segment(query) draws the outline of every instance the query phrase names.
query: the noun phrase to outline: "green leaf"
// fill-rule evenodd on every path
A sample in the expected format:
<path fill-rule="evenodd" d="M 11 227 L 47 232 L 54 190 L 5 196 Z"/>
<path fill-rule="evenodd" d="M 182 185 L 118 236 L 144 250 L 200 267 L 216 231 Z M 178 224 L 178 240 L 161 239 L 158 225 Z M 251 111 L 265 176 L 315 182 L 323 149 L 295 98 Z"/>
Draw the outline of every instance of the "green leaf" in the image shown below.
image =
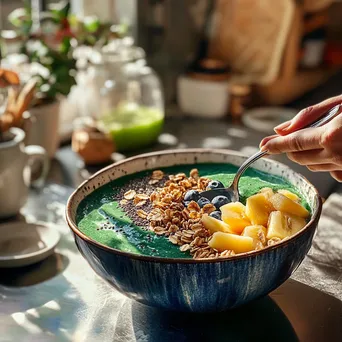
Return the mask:
<path fill-rule="evenodd" d="M 49 7 L 49 9 L 53 15 L 55 19 L 60 20 L 60 21 L 67 18 L 71 7 L 69 1 L 60 1 L 59 3 L 55 4 L 51 4 Z"/>
<path fill-rule="evenodd" d="M 70 14 L 68 17 L 68 19 L 70 27 L 74 29 L 78 29 L 81 23 L 77 16 L 74 14 Z"/>
<path fill-rule="evenodd" d="M 63 54 L 68 54 L 71 48 L 71 38 L 69 37 L 63 37 L 63 39 L 59 47 L 59 51 Z"/>
<path fill-rule="evenodd" d="M 27 20 L 27 12 L 25 8 L 17 8 L 8 15 L 8 19 L 10 23 L 16 27 L 21 27 L 22 24 L 24 20 Z"/>
<path fill-rule="evenodd" d="M 32 23 L 31 12 L 26 8 L 19 8 L 9 13 L 8 18 L 9 22 L 14 26 L 18 28 L 23 35 L 28 36 L 30 33 L 32 27 Z"/>
<path fill-rule="evenodd" d="M 83 21 L 85 29 L 89 32 L 92 33 L 96 32 L 99 28 L 100 27 L 100 23 L 99 19 L 95 16 L 86 16 Z"/>

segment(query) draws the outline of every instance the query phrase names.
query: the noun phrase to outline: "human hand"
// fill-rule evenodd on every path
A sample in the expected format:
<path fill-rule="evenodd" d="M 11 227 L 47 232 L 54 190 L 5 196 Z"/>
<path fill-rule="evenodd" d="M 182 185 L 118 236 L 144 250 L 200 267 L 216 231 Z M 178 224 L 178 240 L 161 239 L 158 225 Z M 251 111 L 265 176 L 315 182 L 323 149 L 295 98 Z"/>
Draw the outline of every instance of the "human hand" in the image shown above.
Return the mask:
<path fill-rule="evenodd" d="M 305 166 L 310 170 L 315 172 L 326 171 L 330 172 L 333 177 L 340 182 L 342 182 L 342 114 L 336 117 L 327 124 L 321 127 L 315 128 L 308 128 L 297 131 L 315 121 L 335 105 L 342 103 L 342 95 L 328 99 L 318 104 L 307 108 L 298 113 L 293 119 L 280 125 L 275 128 L 276 135 L 264 138 L 260 144 L 260 148 L 267 151 L 272 154 L 286 153 L 289 159 L 301 165 Z"/>

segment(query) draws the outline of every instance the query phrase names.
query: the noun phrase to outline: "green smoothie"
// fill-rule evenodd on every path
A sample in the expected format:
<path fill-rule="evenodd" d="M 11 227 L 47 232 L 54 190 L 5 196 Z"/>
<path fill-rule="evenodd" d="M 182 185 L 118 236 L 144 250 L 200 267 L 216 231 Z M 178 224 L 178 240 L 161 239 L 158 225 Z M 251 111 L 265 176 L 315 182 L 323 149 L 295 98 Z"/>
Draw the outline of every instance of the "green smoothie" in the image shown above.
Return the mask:
<path fill-rule="evenodd" d="M 155 108 L 139 106 L 135 104 L 128 104 L 124 103 L 117 106 L 117 108 L 110 113 L 106 113 L 100 121 L 100 126 L 104 131 L 108 132 L 114 141 L 118 151 L 125 151 L 132 150 L 146 146 L 156 141 L 163 128 L 164 117 L 162 112 Z"/>
<path fill-rule="evenodd" d="M 142 255 L 165 257 L 166 258 L 192 258 L 188 252 L 181 252 L 178 246 L 172 244 L 166 237 L 157 235 L 153 232 L 133 224 L 132 219 L 120 206 L 119 201 L 114 199 L 117 192 L 129 182 L 139 182 L 147 176 L 151 175 L 151 171 L 145 171 L 117 179 L 103 186 L 96 190 L 84 199 L 80 204 L 78 208 L 76 220 L 80 230 L 89 237 L 98 242 L 117 249 Z M 240 181 L 240 191 L 243 203 L 252 195 L 257 193 L 263 188 L 268 187 L 274 190 L 286 189 L 298 195 L 302 200 L 302 204 L 309 210 L 309 206 L 304 200 L 302 195 L 291 185 L 282 178 L 266 174 L 254 169 L 248 169 Z M 200 175 L 211 179 L 220 181 L 226 186 L 230 184 L 238 168 L 229 164 L 208 164 L 196 164 L 196 167 L 199 171 Z M 183 165 L 161 169 L 167 174 L 176 174 L 182 172 L 188 174 L 195 165 Z"/>

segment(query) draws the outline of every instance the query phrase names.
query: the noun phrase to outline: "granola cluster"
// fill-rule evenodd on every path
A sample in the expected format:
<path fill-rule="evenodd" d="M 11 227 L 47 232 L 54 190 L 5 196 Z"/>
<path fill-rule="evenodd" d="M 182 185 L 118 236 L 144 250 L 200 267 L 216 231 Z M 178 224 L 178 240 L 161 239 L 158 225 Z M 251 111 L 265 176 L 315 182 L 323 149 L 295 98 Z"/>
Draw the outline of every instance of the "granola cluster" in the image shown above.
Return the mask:
<path fill-rule="evenodd" d="M 188 178 L 185 173 L 181 173 L 174 175 L 169 175 L 168 178 L 161 187 L 157 187 L 165 177 L 164 173 L 159 170 L 153 172 L 149 184 L 156 185 L 155 190 L 148 196 L 144 194 L 137 194 L 135 190 L 130 190 L 125 193 L 122 205 L 132 200 L 137 209 L 136 210 L 137 215 L 142 219 L 146 220 L 148 228 L 158 235 L 162 235 L 168 238 L 171 243 L 179 246 L 182 252 L 189 251 L 194 259 L 226 257 L 234 254 L 234 251 L 226 250 L 221 253 L 207 245 L 212 234 L 203 225 L 201 221 L 203 214 L 209 214 L 216 210 L 214 204 L 205 204 L 202 209 L 196 202 L 192 201 L 186 205 L 184 203 L 184 195 L 190 190 L 204 191 L 210 182 L 209 178 L 201 177 L 197 169 L 192 169 Z M 144 205 L 149 200 L 153 208 L 148 213 L 139 207 Z"/>

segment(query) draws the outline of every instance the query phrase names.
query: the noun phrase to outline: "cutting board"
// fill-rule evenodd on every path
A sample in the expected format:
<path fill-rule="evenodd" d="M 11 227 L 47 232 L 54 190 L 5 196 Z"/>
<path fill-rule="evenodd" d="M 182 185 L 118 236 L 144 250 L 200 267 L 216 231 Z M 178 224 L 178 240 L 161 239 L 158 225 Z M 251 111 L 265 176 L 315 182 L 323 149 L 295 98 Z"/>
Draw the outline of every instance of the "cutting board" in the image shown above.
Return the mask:
<path fill-rule="evenodd" d="M 284 0 L 280 1 L 268 0 L 217 0 L 214 33 L 211 42 L 209 52 L 211 56 L 228 61 L 230 65 L 235 73 L 242 73 L 246 82 L 260 84 L 268 84 L 274 81 L 278 75 L 284 50 L 291 25 L 295 7 L 293 0 Z"/>

